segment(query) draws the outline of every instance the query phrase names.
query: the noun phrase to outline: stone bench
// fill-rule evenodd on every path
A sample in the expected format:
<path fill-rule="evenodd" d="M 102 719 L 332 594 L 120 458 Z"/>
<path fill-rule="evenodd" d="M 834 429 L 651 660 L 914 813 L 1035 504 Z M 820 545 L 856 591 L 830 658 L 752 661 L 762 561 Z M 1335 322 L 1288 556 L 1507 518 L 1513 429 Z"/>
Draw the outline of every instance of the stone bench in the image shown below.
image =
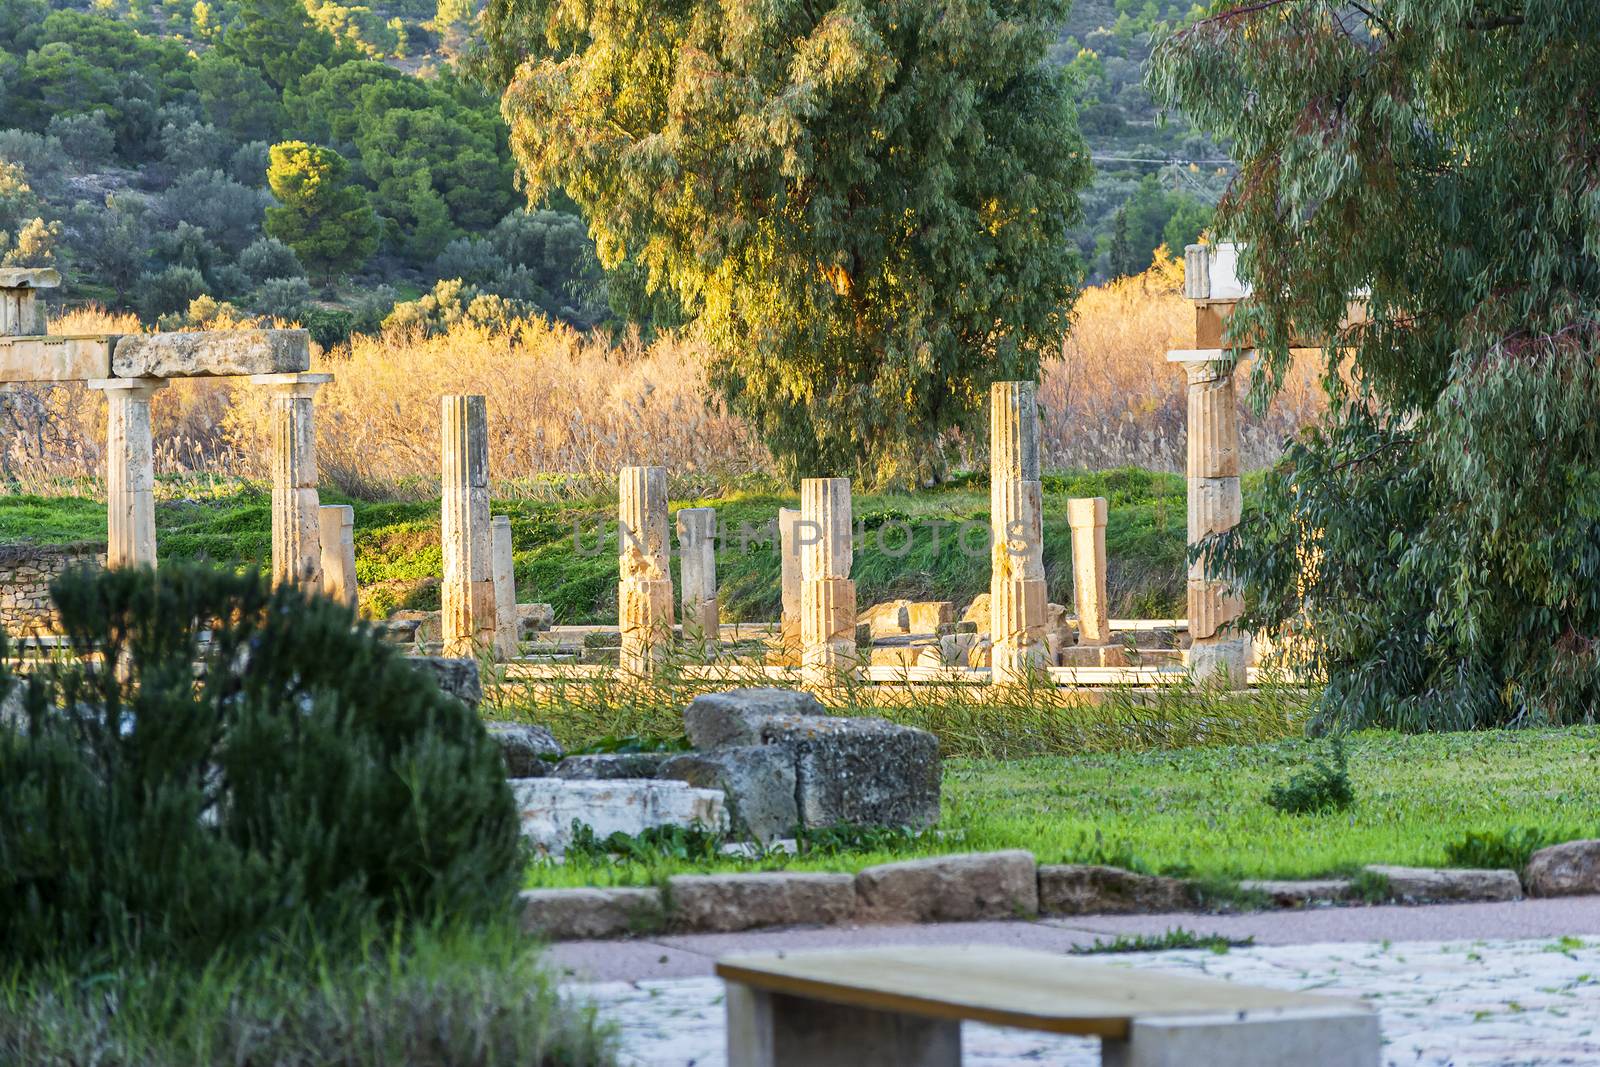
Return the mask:
<path fill-rule="evenodd" d="M 1331 1067 L 1377 1067 L 1381 1043 L 1377 1015 L 1361 1002 L 1131 969 L 1021 949 L 975 946 L 803 952 L 725 958 L 715 968 L 727 985 L 728 1062 L 739 1067 L 816 1067 L 852 1063 L 894 1067 L 955 1067 L 961 1060 L 960 1023 L 965 1020 L 1101 1039 L 1102 1062 L 1110 1067 L 1280 1067 L 1288 1063 Z"/>

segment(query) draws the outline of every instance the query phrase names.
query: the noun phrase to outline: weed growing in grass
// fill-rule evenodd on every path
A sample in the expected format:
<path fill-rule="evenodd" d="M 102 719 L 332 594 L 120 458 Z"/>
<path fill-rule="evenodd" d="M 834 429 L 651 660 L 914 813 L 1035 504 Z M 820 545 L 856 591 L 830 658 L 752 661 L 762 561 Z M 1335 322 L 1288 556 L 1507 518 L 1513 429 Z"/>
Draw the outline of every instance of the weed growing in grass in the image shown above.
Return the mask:
<path fill-rule="evenodd" d="M 1314 759 L 1310 768 L 1295 773 L 1285 782 L 1275 784 L 1264 799 L 1268 805 L 1285 814 L 1302 815 L 1345 810 L 1354 802 L 1354 791 L 1348 772 L 1347 759 L 1341 739 L 1334 739 L 1329 759 Z"/>
<path fill-rule="evenodd" d="M 1549 845 L 1577 837 L 1524 826 L 1495 831 L 1469 832 L 1446 846 L 1446 859 L 1451 866 L 1471 868 L 1523 870 L 1534 852 Z"/>
<path fill-rule="evenodd" d="M 1391 902 L 1394 896 L 1392 885 L 1389 878 L 1380 872 L 1364 869 L 1357 872 L 1350 878 L 1351 892 L 1356 898 L 1368 904 L 1381 904 Z"/>
<path fill-rule="evenodd" d="M 635 836 L 618 831 L 600 839 L 590 827 L 575 818 L 572 824 L 572 839 L 566 854 L 567 859 L 601 863 L 616 860 L 647 863 L 660 860 L 695 861 L 711 861 L 719 857 L 723 836 L 715 832 L 696 826 L 665 825 L 646 828 Z"/>
<path fill-rule="evenodd" d="M 1253 947 L 1254 939 L 1250 936 L 1233 940 L 1222 935 L 1202 935 L 1181 927 L 1174 927 L 1159 935 L 1118 935 L 1110 941 L 1097 939 L 1089 946 L 1074 946 L 1069 953 L 1075 955 L 1142 953 L 1174 950 L 1207 949 L 1218 955 L 1226 954 L 1232 947 Z"/>

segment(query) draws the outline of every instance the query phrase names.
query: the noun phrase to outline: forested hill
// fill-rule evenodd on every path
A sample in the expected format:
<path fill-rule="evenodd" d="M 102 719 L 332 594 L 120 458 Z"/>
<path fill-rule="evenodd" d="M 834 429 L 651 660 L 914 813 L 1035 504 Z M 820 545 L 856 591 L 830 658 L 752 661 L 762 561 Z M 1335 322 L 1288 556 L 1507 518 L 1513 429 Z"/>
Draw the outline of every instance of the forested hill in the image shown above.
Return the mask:
<path fill-rule="evenodd" d="M 196 305 L 213 314 L 224 301 L 241 311 L 301 319 L 325 340 L 378 325 L 390 313 L 426 323 L 531 306 L 578 325 L 671 318 L 674 310 L 646 300 L 631 270 L 607 276 L 597 266 L 583 221 L 567 205 L 524 211 L 496 102 L 457 71 L 457 59 L 470 40 L 473 0 L 390 0 L 371 6 L 302 0 L 95 0 L 87 8 L 59 0 L 0 0 L 0 260 L 59 263 L 71 276 L 71 297 L 129 307 L 149 321 L 182 322 Z M 1078 79 L 1081 122 L 1098 161 L 1077 240 L 1097 277 L 1141 269 L 1156 243 L 1193 240 L 1222 185 L 1214 160 L 1222 154 L 1176 117 L 1162 126 L 1142 86 L 1142 67 L 1158 24 L 1194 17 L 1189 5 L 1168 0 L 1079 0 L 1052 55 Z M 270 146 L 305 141 L 270 155 Z"/>

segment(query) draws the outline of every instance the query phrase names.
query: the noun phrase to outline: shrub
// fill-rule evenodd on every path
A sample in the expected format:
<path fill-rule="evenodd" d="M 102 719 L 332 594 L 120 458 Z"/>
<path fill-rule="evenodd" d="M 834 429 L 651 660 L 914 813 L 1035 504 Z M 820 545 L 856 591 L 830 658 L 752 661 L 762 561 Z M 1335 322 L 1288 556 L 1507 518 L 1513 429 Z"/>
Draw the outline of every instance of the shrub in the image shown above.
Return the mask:
<path fill-rule="evenodd" d="M 285 279 L 304 278 L 305 270 L 294 250 L 276 238 L 264 237 L 256 240 L 243 249 L 238 264 L 255 283 L 262 284 L 272 279 Z"/>
<path fill-rule="evenodd" d="M 146 320 L 153 320 L 162 315 L 185 310 L 194 299 L 207 291 L 204 277 L 197 268 L 174 264 L 161 271 L 142 275 L 138 282 L 140 313 Z"/>
<path fill-rule="evenodd" d="M 1446 857 L 1449 865 L 1458 867 L 1522 871 L 1533 853 L 1544 847 L 1571 838 L 1532 827 L 1513 827 L 1504 830 L 1469 833 L 1446 846 Z"/>
<path fill-rule="evenodd" d="M 160 569 L 69 573 L 51 588 L 67 635 L 79 655 L 36 670 L 27 683 L 25 728 L 0 727 L 0 940 L 14 964 L 103 954 L 197 961 L 229 948 L 245 951 L 307 935 L 334 941 L 366 926 L 443 914 L 467 924 L 507 915 L 522 861 L 516 811 L 498 754 L 475 715 L 355 621 L 348 607 L 270 584 L 257 574 L 170 563 Z"/>
<path fill-rule="evenodd" d="M 1295 773 L 1286 781 L 1273 786 L 1266 797 L 1266 804 L 1285 814 L 1312 814 L 1346 809 L 1354 802 L 1354 791 L 1349 777 L 1346 758 L 1342 743 L 1336 739 L 1331 746 L 1331 759 L 1315 759 L 1309 768 Z"/>
<path fill-rule="evenodd" d="M 249 304 L 257 313 L 289 321 L 300 321 L 312 299 L 312 289 L 304 277 L 275 277 L 262 282 L 249 298 Z"/>

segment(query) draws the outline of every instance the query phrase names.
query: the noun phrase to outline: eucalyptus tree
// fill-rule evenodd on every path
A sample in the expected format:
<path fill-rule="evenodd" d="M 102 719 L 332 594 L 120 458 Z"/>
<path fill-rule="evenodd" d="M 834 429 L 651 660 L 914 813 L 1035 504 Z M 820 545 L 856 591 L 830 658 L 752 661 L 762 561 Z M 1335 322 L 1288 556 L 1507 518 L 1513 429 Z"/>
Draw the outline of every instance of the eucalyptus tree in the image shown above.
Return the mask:
<path fill-rule="evenodd" d="M 1154 56 L 1152 82 L 1157 94 L 1231 145 L 1240 170 L 1218 212 L 1214 232 L 1247 243 L 1241 266 L 1257 294 L 1236 315 L 1233 337 L 1260 353 L 1252 384 L 1259 403 L 1282 381 L 1294 335 L 1323 338 L 1332 411 L 1324 424 L 1295 443 L 1268 478 L 1261 507 L 1214 549 L 1216 565 L 1246 581 L 1253 627 L 1296 631 L 1290 647 L 1305 665 L 1328 674 L 1322 712 L 1350 723 L 1380 722 L 1420 728 L 1589 719 L 1600 695 L 1600 370 L 1600 139 L 1600 6 L 1584 0 L 1370 0 L 1366 3 L 1266 1 L 1223 7 L 1167 39 Z M 1366 322 L 1346 323 L 1346 300 L 1364 297 Z"/>

